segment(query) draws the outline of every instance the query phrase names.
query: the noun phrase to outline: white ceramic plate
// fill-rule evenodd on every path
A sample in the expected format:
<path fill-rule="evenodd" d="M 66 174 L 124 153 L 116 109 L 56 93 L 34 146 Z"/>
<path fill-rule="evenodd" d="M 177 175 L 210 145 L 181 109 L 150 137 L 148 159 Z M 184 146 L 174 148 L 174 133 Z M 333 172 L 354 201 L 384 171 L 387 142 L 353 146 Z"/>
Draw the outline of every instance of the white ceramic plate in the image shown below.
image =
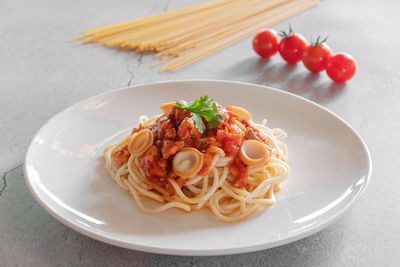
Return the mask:
<path fill-rule="evenodd" d="M 35 198 L 47 211 L 64 224 L 85 235 L 118 246 L 155 253 L 189 255 L 214 255 L 247 252 L 269 248 L 294 241 L 321 230 L 349 209 L 365 189 L 371 174 L 371 160 L 367 147 L 359 135 L 344 121 L 326 109 L 307 100 L 285 92 L 252 84 L 218 81 L 179 81 L 150 84 L 127 88 L 96 96 L 72 106 L 57 115 L 44 125 L 33 139 L 26 156 L 25 169 L 26 182 Z M 191 100 L 205 94 L 215 99 L 221 104 L 242 106 L 252 112 L 255 122 L 267 117 L 269 126 L 282 128 L 288 132 L 289 164 L 291 168 L 291 175 L 277 195 L 276 205 L 244 222 L 232 224 L 221 223 L 208 211 L 196 212 L 188 215 L 176 210 L 169 210 L 159 215 L 149 215 L 140 211 L 133 199 L 109 179 L 103 166 L 102 151 L 109 144 L 126 136 L 137 122 L 138 116 L 158 114 L 160 103 L 182 99 Z"/>

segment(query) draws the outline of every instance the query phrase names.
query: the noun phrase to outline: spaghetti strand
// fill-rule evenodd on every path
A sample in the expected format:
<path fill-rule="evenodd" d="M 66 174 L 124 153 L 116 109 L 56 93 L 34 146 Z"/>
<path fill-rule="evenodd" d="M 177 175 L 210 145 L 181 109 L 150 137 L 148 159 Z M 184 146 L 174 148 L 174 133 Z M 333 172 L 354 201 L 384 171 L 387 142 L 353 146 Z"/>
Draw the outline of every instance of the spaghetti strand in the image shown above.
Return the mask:
<path fill-rule="evenodd" d="M 200 4 L 132 20 L 83 31 L 83 35 L 69 39 L 80 44 L 94 43 L 101 45 L 119 48 L 123 50 L 133 50 L 141 53 L 146 52 L 155 52 L 155 57 L 161 59 L 152 65 L 156 66 L 166 63 L 166 65 L 160 68 L 160 71 L 177 71 L 229 46 L 256 33 L 261 29 L 275 24 L 317 5 L 320 1 L 316 0 L 215 0 Z"/>
<path fill-rule="evenodd" d="M 275 192 L 279 191 L 281 183 L 287 179 L 290 174 L 290 168 L 286 162 L 287 156 L 287 148 L 281 141 L 287 134 L 281 129 L 271 129 L 266 126 L 266 120 L 261 124 L 253 124 L 259 132 L 272 147 L 270 158 L 264 165 L 248 166 L 247 185 L 239 188 L 234 185 L 235 180 L 234 175 L 230 169 L 230 164 L 234 158 L 225 154 L 223 149 L 216 147 L 212 150 L 215 154 L 210 160 L 208 173 L 181 180 L 173 178 L 168 178 L 168 184 L 172 187 L 167 190 L 160 185 L 149 180 L 141 166 L 139 156 L 130 155 L 126 163 L 117 168 L 114 158 L 118 150 L 123 149 L 132 138 L 129 136 L 120 142 L 107 146 L 103 154 L 107 171 L 114 182 L 125 191 L 131 195 L 141 210 L 150 214 L 156 214 L 171 208 L 175 208 L 189 212 L 207 207 L 218 219 L 224 222 L 235 222 L 247 219 L 255 213 L 276 203 Z M 149 127 L 157 124 L 158 119 L 163 118 L 158 115 L 150 118 L 142 115 L 138 120 L 140 124 Z M 237 128 L 246 130 L 245 125 L 237 121 L 235 125 L 242 124 Z M 153 203 L 147 203 L 151 199 Z"/>

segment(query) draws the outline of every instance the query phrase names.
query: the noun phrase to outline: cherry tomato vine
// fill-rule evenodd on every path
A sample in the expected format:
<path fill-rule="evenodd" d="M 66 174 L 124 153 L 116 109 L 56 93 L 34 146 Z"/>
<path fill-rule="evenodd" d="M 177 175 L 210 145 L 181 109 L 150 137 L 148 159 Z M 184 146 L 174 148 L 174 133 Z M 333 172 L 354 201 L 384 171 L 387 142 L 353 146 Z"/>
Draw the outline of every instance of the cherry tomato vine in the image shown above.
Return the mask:
<path fill-rule="evenodd" d="M 322 39 L 320 35 L 309 46 L 306 40 L 301 34 L 294 32 L 290 24 L 287 32 L 281 30 L 278 34 L 275 30 L 271 29 L 264 30 L 258 33 L 253 39 L 253 49 L 261 58 L 269 58 L 279 52 L 280 56 L 289 64 L 297 64 L 300 60 L 308 70 L 315 73 L 326 71 L 329 78 L 336 82 L 346 82 L 354 76 L 356 69 L 356 63 L 354 59 L 351 55 L 344 53 L 333 55 L 330 48 L 326 43 L 328 36 Z"/>

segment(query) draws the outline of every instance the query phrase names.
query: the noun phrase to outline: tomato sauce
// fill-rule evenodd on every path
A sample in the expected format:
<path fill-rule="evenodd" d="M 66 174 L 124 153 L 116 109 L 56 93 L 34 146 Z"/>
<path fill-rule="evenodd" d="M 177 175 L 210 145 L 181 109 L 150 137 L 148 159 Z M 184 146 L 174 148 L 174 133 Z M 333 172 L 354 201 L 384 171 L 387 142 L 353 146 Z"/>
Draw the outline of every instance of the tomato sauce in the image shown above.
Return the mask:
<path fill-rule="evenodd" d="M 130 154 L 128 150 L 128 146 L 126 145 L 124 146 L 123 146 L 117 150 L 113 152 L 111 156 L 116 164 L 120 167 L 129 161 Z"/>
<path fill-rule="evenodd" d="M 243 126 L 238 127 L 237 125 L 238 116 L 218 105 L 219 114 L 223 116 L 223 121 L 217 124 L 217 128 L 210 128 L 207 121 L 203 120 L 206 127 L 204 133 L 200 133 L 191 118 L 192 114 L 191 112 L 173 106 L 170 112 L 161 116 L 154 124 L 148 127 L 144 127 L 140 125 L 131 132 L 133 134 L 146 128 L 151 130 L 154 136 L 153 144 L 146 152 L 139 156 L 140 169 L 142 168 L 146 177 L 152 182 L 162 187 L 168 192 L 172 194 L 175 190 L 168 182 L 169 177 L 176 180 L 179 179 L 172 170 L 172 161 L 175 154 L 185 147 L 194 147 L 203 153 L 203 165 L 198 174 L 199 175 L 207 175 L 210 170 L 211 164 L 217 151 L 211 147 L 215 146 L 220 148 L 225 152 L 226 156 L 233 157 L 228 166 L 235 179 L 234 184 L 237 187 L 243 187 L 247 184 L 248 170 L 247 166 L 243 163 L 239 156 L 240 147 L 244 140 L 255 139 L 268 144 L 257 128 L 253 125 L 251 121 L 240 121 Z M 126 145 L 114 152 L 112 156 L 115 162 L 120 166 L 127 162 L 130 155 Z"/>

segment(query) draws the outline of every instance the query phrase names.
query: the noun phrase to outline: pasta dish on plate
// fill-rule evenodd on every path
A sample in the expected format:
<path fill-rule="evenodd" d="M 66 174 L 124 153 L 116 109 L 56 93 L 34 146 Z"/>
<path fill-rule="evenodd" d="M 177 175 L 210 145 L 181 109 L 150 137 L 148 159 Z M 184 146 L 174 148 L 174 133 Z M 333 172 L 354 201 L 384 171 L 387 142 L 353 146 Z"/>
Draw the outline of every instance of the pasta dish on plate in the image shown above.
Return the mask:
<path fill-rule="evenodd" d="M 138 125 L 124 140 L 106 147 L 104 153 L 107 170 L 112 180 L 132 196 L 141 210 L 147 213 L 155 214 L 171 208 L 177 208 L 188 213 L 205 208 L 210 210 L 222 222 L 235 222 L 247 219 L 258 211 L 273 205 L 276 201 L 275 193 L 279 191 L 282 182 L 288 178 L 290 171 L 287 161 L 287 146 L 281 141 L 287 134 L 279 128 L 271 129 L 266 126 L 266 119 L 259 124 L 253 122 L 251 113 L 243 108 L 235 106 L 222 107 L 206 95 L 191 102 L 181 101 L 161 104 L 163 114 L 152 117 L 140 116 Z"/>

